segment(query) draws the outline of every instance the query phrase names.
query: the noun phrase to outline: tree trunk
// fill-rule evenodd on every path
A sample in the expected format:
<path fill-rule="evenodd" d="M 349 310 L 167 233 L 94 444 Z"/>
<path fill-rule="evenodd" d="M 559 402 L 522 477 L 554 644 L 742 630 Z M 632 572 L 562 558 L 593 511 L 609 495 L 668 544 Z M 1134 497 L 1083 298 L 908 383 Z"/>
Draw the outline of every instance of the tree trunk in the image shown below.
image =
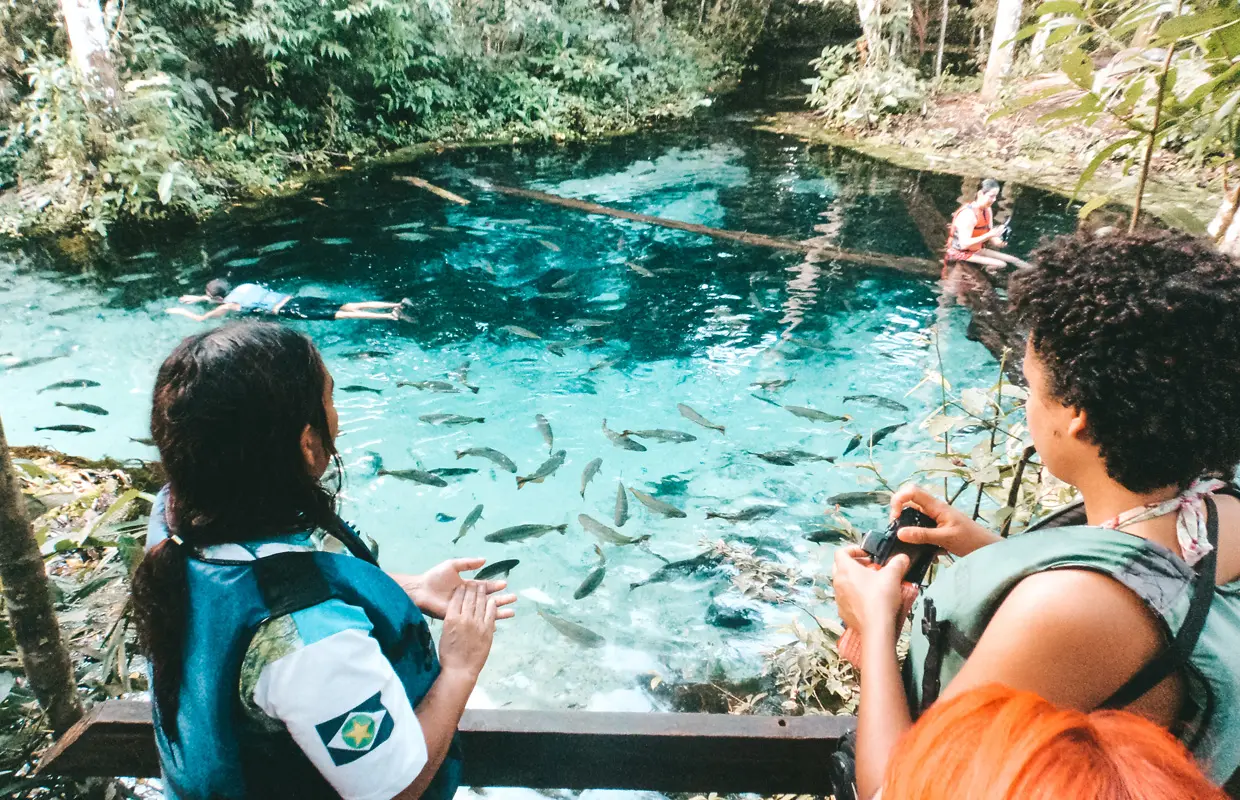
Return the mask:
<path fill-rule="evenodd" d="M 630 17 L 634 32 L 634 40 L 640 42 L 656 36 L 662 26 L 663 20 L 663 0 L 632 0 L 630 7 Z"/>
<path fill-rule="evenodd" d="M 11 459 L 2 424 L 0 422 L 0 583 L 19 655 L 29 684 L 48 717 L 54 732 L 59 736 L 82 716 L 83 709 L 77 693 L 70 658 L 60 634 L 51 599 L 50 588 L 42 555 L 32 529 L 25 515 L 24 501 Z"/>
<path fill-rule="evenodd" d="M 1011 70 L 1016 45 L 1014 38 L 1019 30 L 1023 9 L 1023 0 L 998 0 L 995 25 L 983 80 L 981 99 L 987 103 L 996 99 L 1001 87 Z"/>
<path fill-rule="evenodd" d="M 60 8 L 64 18 L 69 39 L 72 58 L 82 78 L 91 105 L 98 106 L 109 112 L 115 110 L 119 94 L 117 73 L 108 48 L 109 37 L 98 0 L 60 0 Z"/>
<path fill-rule="evenodd" d="M 943 0 L 941 11 L 940 25 L 935 63 L 935 78 L 939 77 L 943 71 L 943 65 L 945 45 L 949 14 L 949 0 Z"/>
<path fill-rule="evenodd" d="M 868 57 L 881 58 L 883 54 L 883 44 L 881 40 L 880 11 L 880 0 L 857 0 L 860 25 L 865 43 L 865 51 Z"/>
<path fill-rule="evenodd" d="M 1214 238 L 1221 252 L 1236 257 L 1240 257 L 1240 213 L 1236 213 L 1240 207 L 1240 183 L 1233 189 L 1226 191 L 1218 212 L 1216 216 L 1209 226 L 1208 231 Z"/>

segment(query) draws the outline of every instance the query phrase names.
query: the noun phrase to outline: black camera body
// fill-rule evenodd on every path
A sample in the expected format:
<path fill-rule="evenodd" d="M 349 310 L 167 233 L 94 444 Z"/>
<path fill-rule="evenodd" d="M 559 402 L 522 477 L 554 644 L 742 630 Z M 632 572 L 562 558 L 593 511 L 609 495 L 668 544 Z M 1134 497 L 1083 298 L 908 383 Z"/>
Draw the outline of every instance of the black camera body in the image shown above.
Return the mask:
<path fill-rule="evenodd" d="M 915 584 L 921 584 L 939 551 L 936 546 L 925 544 L 916 545 L 906 543 L 900 540 L 897 534 L 900 529 L 907 527 L 934 528 L 938 526 L 934 519 L 912 507 L 905 507 L 899 515 L 883 532 L 872 532 L 866 535 L 861 544 L 862 548 L 877 565 L 884 565 L 893 556 L 903 553 L 910 558 L 910 566 L 903 580 Z"/>

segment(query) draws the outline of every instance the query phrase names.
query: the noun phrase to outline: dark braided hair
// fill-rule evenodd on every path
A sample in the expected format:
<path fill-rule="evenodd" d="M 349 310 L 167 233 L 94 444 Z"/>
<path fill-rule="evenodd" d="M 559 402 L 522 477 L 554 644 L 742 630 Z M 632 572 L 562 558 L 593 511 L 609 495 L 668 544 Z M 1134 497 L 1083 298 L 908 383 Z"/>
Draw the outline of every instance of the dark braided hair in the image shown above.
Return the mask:
<path fill-rule="evenodd" d="M 339 468 L 323 402 L 326 374 L 320 355 L 308 338 L 275 323 L 239 322 L 192 336 L 181 342 L 160 368 L 154 388 L 151 429 L 168 476 L 167 527 L 183 544 L 167 539 L 150 550 L 134 574 L 132 595 L 139 641 L 152 666 L 153 689 L 161 727 L 175 742 L 189 601 L 186 579 L 186 548 L 259 539 L 311 528 L 335 526 L 335 496 L 307 466 L 301 446 L 302 432 L 310 425 Z"/>
<path fill-rule="evenodd" d="M 1169 486 L 1183 488 L 1206 473 L 1232 477 L 1240 460 L 1240 265 L 1216 250 L 1209 242 L 1173 232 L 1147 232 L 1093 239 L 1084 234 L 1057 238 L 1041 245 L 1032 255 L 1033 267 L 1019 269 L 1011 278 L 1009 290 L 1015 312 L 1030 330 L 1032 348 L 1046 365 L 1052 395 L 1063 404 L 1085 412 L 1089 439 L 1098 446 L 1110 477 L 1132 492 L 1146 492 Z"/>

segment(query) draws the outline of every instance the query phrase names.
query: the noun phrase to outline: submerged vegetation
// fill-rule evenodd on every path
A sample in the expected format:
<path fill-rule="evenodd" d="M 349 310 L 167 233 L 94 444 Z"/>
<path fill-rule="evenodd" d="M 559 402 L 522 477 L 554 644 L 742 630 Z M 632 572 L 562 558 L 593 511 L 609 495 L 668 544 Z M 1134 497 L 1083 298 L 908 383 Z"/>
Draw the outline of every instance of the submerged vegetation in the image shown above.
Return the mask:
<path fill-rule="evenodd" d="M 94 28 L 99 42 L 74 41 L 62 12 L 76 16 L 92 3 L 57 4 L 56 0 L 0 0 L 0 188 L 12 188 L 0 203 L 0 233 L 78 225 L 102 234 L 117 219 L 202 214 L 236 195 L 270 190 L 294 173 L 425 141 L 491 138 L 572 138 L 632 126 L 656 117 L 683 115 L 702 102 L 712 82 L 738 66 L 760 25 L 764 3 L 663 4 L 588 0 L 442 0 L 265 0 L 193 0 L 108 2 L 74 23 Z"/>

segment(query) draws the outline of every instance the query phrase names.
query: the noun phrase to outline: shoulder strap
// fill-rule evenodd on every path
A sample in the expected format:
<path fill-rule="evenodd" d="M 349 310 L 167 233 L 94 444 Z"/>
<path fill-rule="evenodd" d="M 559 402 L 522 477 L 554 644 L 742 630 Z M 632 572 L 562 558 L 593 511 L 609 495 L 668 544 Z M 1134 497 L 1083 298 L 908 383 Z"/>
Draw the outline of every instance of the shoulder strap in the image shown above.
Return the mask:
<path fill-rule="evenodd" d="M 1102 704 L 1102 708 L 1123 708 L 1141 697 L 1161 682 L 1181 665 L 1188 662 L 1204 627 L 1215 589 L 1218 551 L 1218 517 L 1216 505 L 1211 497 L 1205 495 L 1208 539 L 1212 549 L 1200 562 L 1193 585 L 1193 594 L 1188 612 L 1179 630 L 1171 642 L 1153 659 L 1146 664 Z"/>
<path fill-rule="evenodd" d="M 290 552 L 276 554 L 257 559 L 252 564 L 252 569 L 257 581 L 259 590 L 271 618 L 282 616 L 314 606 L 331 599 L 334 595 L 328 582 L 316 563 L 314 552 Z"/>

